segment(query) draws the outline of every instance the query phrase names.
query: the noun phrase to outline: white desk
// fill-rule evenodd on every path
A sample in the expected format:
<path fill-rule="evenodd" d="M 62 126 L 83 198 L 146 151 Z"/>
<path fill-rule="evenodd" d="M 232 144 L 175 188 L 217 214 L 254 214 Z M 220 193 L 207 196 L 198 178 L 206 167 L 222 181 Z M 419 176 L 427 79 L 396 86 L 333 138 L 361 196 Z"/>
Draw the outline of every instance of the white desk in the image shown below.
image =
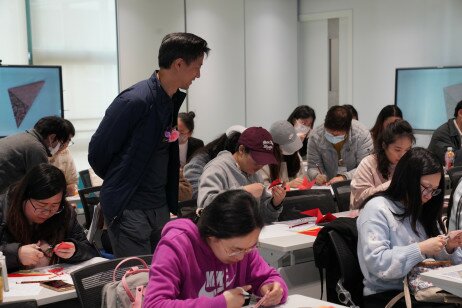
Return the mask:
<path fill-rule="evenodd" d="M 8 279 L 10 288 L 10 292 L 4 292 L 3 297 L 3 302 L 9 302 L 21 300 L 33 299 L 37 300 L 38 305 L 44 305 L 67 300 L 78 297 L 77 296 L 75 289 L 62 292 L 53 291 L 53 290 L 42 287 L 38 284 L 19 284 L 16 282 L 24 281 L 43 280 L 47 280 L 47 277 L 43 276 L 30 277 L 12 278 Z M 77 264 L 65 264 L 59 265 L 65 268 L 65 274 L 49 280 L 57 279 L 61 279 L 69 283 L 73 284 L 70 274 L 71 272 L 84 267 L 88 265 L 107 261 L 107 259 L 97 257 L 90 260 Z M 42 270 L 37 267 L 37 271 Z"/>
<path fill-rule="evenodd" d="M 273 267 L 278 268 L 280 260 L 287 255 L 291 254 L 291 259 L 293 259 L 293 252 L 297 250 L 312 248 L 314 242 L 316 237 L 298 233 L 296 232 L 290 231 L 288 225 L 278 224 L 273 224 L 264 227 L 259 237 L 259 251 L 263 258 Z M 337 217 L 350 217 L 351 211 L 344 211 L 346 212 L 332 213 Z"/>
<path fill-rule="evenodd" d="M 435 286 L 460 297 L 462 297 L 462 264 L 457 265 L 445 268 L 434 270 L 429 271 L 421 274 L 427 281 L 432 282 Z"/>
<path fill-rule="evenodd" d="M 328 302 L 309 297 L 301 295 L 296 294 L 288 296 L 287 303 L 280 305 L 274 307 L 287 308 L 297 308 L 304 307 L 306 308 L 311 307 L 315 308 L 323 306 L 327 307 L 343 308 L 347 306 L 343 306 Z M 244 306 L 247 307 L 251 307 L 254 305 L 250 305 L 248 306 Z"/>

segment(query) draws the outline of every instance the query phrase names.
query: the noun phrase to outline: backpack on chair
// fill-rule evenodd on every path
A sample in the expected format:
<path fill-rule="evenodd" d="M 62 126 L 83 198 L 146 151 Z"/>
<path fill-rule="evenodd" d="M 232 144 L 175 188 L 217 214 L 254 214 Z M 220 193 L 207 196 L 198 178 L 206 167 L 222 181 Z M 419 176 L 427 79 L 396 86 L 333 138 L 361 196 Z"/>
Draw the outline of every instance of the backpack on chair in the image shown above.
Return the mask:
<path fill-rule="evenodd" d="M 103 287 L 102 294 L 102 308 L 111 308 L 115 307 L 120 308 L 141 308 L 144 297 L 145 289 L 149 279 L 149 267 L 144 260 L 137 257 L 130 257 L 122 260 L 115 268 L 113 274 L 113 282 L 107 284 Z M 120 281 L 115 280 L 117 272 L 122 265 L 129 260 L 137 260 L 142 264 L 142 268 L 135 266 L 129 268 L 123 275 Z"/>

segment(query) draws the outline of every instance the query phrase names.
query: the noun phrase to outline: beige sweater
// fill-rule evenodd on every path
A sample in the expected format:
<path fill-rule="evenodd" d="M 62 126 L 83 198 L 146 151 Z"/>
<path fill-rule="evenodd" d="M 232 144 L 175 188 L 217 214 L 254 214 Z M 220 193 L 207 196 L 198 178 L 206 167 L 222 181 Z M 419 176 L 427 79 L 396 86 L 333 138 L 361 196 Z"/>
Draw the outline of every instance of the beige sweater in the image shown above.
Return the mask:
<path fill-rule="evenodd" d="M 360 163 L 356 170 L 351 182 L 350 208 L 355 209 L 359 208 L 363 201 L 370 196 L 378 192 L 386 190 L 388 187 L 395 168 L 395 166 L 390 166 L 390 180 L 385 180 L 382 176 L 378 169 L 377 162 L 377 158 L 375 154 L 368 155 Z"/>

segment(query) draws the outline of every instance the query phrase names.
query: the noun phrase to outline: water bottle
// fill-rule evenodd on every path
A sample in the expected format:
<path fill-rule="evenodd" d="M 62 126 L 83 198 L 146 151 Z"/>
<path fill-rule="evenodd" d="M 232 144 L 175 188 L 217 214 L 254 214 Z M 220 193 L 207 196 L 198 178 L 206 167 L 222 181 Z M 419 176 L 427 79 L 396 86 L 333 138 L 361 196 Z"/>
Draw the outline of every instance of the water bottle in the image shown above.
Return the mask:
<path fill-rule="evenodd" d="M 446 152 L 445 155 L 445 167 L 446 171 L 451 169 L 452 168 L 454 164 L 454 160 L 455 154 L 452 148 L 453 147 L 448 147 Z"/>
<path fill-rule="evenodd" d="M 8 274 L 6 265 L 6 261 L 5 257 L 1 251 L 0 252 L 0 261 L 1 275 L 3 282 L 3 290 L 6 292 L 10 291 L 9 290 L 8 278 Z"/>

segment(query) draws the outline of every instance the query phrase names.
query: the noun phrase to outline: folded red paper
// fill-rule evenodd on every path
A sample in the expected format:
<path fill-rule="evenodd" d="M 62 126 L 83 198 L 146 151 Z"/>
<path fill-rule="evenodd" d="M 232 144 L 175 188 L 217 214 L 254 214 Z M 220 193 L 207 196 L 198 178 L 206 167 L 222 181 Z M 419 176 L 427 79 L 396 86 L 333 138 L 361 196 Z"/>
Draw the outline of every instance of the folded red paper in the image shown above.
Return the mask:
<path fill-rule="evenodd" d="M 298 189 L 301 190 L 307 190 L 312 188 L 312 187 L 315 183 L 315 179 L 311 181 L 308 181 L 307 177 L 305 176 L 304 176 L 302 184 L 298 186 Z"/>
<path fill-rule="evenodd" d="M 282 185 L 283 184 L 280 180 L 279 178 L 273 181 L 272 182 L 269 186 L 268 189 L 269 189 L 273 187 L 278 185 Z"/>
<path fill-rule="evenodd" d="M 301 214 L 317 218 L 315 223 L 317 224 L 326 222 L 330 222 L 336 219 L 336 218 L 338 218 L 330 213 L 325 214 L 327 215 L 322 215 L 321 210 L 320 212 L 319 208 L 314 208 L 316 209 L 312 209 L 301 212 Z"/>
<path fill-rule="evenodd" d="M 321 227 L 316 227 L 318 228 L 315 228 L 308 230 L 297 232 L 301 234 L 313 236 L 317 236 L 321 229 Z"/>

